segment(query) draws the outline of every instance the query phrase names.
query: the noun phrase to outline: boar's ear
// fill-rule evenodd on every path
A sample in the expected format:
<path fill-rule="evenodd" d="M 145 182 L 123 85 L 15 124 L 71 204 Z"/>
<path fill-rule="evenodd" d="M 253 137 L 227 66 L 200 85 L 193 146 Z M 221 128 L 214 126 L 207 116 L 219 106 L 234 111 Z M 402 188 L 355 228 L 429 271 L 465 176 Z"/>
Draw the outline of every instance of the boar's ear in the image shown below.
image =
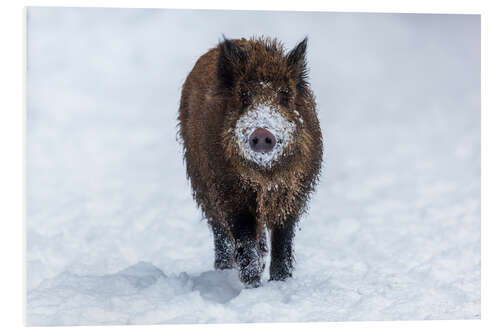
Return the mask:
<path fill-rule="evenodd" d="M 217 74 L 219 83 L 219 87 L 223 89 L 229 89 L 233 87 L 236 81 L 238 75 L 241 71 L 243 66 L 246 64 L 247 56 L 246 52 L 243 50 L 232 41 L 227 39 L 223 35 L 223 41 L 219 45 L 220 50 L 219 55 L 217 70 Z"/>
<path fill-rule="evenodd" d="M 288 64 L 297 83 L 296 85 L 299 92 L 303 91 L 307 88 L 308 84 L 307 79 L 308 75 L 306 59 L 305 57 L 308 39 L 306 37 L 294 48 L 287 54 L 286 58 Z"/>

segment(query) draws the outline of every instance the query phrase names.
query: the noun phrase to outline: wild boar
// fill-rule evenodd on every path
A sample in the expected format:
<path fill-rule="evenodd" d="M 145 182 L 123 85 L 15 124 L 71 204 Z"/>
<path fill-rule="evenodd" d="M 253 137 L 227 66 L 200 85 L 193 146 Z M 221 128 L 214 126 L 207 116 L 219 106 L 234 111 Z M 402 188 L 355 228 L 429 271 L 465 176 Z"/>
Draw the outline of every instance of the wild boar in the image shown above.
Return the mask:
<path fill-rule="evenodd" d="M 297 222 L 306 209 L 307 203 L 317 184 L 322 162 L 322 134 L 317 116 L 315 99 L 308 82 L 308 71 L 306 61 L 307 37 L 287 53 L 279 40 L 261 37 L 246 39 L 231 40 L 224 38 L 220 43 L 199 58 L 183 85 L 179 114 L 179 133 L 184 145 L 184 159 L 194 198 L 204 214 L 213 231 L 215 243 L 215 269 L 238 268 L 240 280 L 248 287 L 260 286 L 267 250 L 267 234 L 269 230 L 271 247 L 270 280 L 282 280 L 291 277 L 294 263 L 293 242 Z"/>

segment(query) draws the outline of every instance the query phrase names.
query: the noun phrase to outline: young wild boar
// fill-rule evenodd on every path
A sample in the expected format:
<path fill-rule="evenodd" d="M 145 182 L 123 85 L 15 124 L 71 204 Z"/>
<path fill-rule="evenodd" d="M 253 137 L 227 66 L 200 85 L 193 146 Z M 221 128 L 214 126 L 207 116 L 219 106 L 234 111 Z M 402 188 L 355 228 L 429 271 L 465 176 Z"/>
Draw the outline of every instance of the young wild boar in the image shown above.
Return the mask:
<path fill-rule="evenodd" d="M 193 189 L 193 195 L 212 228 L 215 241 L 215 269 L 238 268 L 241 281 L 248 286 L 259 286 L 267 249 L 266 229 L 270 231 L 271 247 L 270 280 L 283 280 L 292 275 L 294 228 L 304 210 L 317 181 L 322 161 L 322 136 L 315 109 L 315 100 L 307 82 L 306 53 L 307 38 L 286 54 L 278 40 L 260 38 L 229 40 L 224 38 L 221 43 L 200 57 L 184 83 L 179 111 L 180 135 L 183 141 L 187 174 Z"/>

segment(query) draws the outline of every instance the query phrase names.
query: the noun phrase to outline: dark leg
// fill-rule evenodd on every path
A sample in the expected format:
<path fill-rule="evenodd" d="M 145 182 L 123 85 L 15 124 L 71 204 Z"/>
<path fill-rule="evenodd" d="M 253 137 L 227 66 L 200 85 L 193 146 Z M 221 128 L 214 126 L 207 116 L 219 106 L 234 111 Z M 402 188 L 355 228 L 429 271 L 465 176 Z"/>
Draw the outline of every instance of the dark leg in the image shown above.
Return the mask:
<path fill-rule="evenodd" d="M 293 254 L 293 243 L 295 222 L 289 222 L 282 225 L 274 226 L 271 232 L 271 253 L 270 276 L 270 280 L 284 280 L 292 275 L 294 261 Z"/>
<path fill-rule="evenodd" d="M 234 246 L 231 239 L 226 233 L 220 226 L 216 224 L 212 224 L 212 230 L 214 235 L 215 255 L 215 261 L 214 265 L 217 270 L 231 269 L 234 265 Z"/>
<path fill-rule="evenodd" d="M 262 230 L 258 238 L 258 248 L 263 261 L 264 261 L 264 257 L 266 256 L 268 251 L 267 238 L 266 229 Z"/>
<path fill-rule="evenodd" d="M 235 239 L 235 261 L 239 269 L 239 276 L 241 281 L 248 286 L 252 287 L 256 287 L 260 285 L 262 272 L 264 268 L 264 263 L 257 247 L 256 223 L 254 215 L 248 214 L 239 214 L 233 221 L 231 227 L 231 231 Z"/>

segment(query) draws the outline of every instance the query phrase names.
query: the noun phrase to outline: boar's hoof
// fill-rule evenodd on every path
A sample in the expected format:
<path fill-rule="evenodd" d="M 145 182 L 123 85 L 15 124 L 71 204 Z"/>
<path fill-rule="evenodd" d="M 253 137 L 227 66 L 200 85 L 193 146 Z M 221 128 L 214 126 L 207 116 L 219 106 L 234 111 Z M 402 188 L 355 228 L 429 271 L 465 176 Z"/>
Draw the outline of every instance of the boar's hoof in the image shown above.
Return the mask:
<path fill-rule="evenodd" d="M 270 280 L 279 281 L 283 281 L 287 279 L 288 278 L 292 277 L 291 269 L 288 265 L 281 263 L 279 264 L 271 263 L 270 272 Z"/>
<path fill-rule="evenodd" d="M 263 258 L 259 255 L 254 243 L 253 246 L 248 246 L 249 244 L 246 246 L 239 246 L 236 252 L 235 260 L 239 270 L 239 277 L 241 282 L 247 287 L 256 287 L 260 286 L 261 282 L 261 275 L 264 269 L 265 264 Z"/>
<path fill-rule="evenodd" d="M 288 278 L 292 277 L 292 274 L 289 272 L 281 272 L 279 273 L 271 274 L 270 279 L 272 281 L 283 281 L 287 279 Z"/>

